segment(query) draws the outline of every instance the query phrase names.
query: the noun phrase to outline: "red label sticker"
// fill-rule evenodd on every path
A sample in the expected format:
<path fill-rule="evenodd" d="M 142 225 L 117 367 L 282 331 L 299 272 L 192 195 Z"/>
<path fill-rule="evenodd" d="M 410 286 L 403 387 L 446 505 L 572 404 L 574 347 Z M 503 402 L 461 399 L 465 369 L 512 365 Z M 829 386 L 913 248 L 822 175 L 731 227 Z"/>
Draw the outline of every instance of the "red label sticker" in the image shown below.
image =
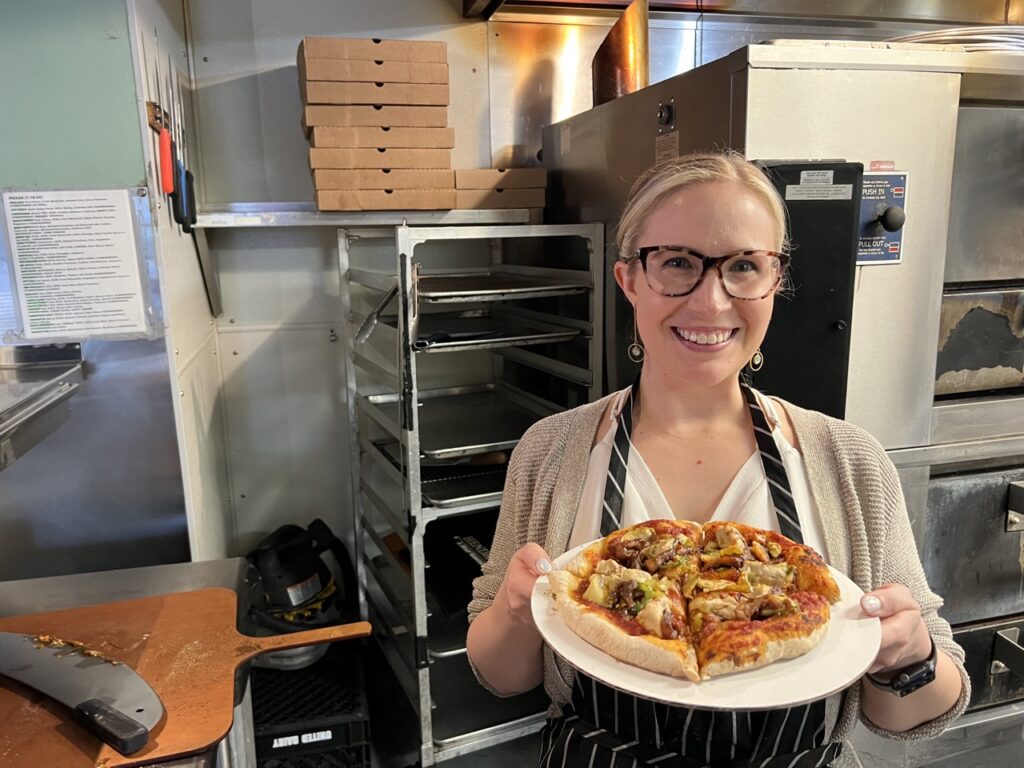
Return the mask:
<path fill-rule="evenodd" d="M 903 197 L 904 193 L 904 187 L 892 187 L 892 193 L 894 198 L 899 198 Z"/>
<path fill-rule="evenodd" d="M 869 164 L 869 171 L 888 171 L 896 169 L 895 162 L 890 160 L 872 160 Z"/>
<path fill-rule="evenodd" d="M 898 242 L 888 243 L 888 251 L 891 253 L 898 253 L 900 249 L 900 245 Z"/>

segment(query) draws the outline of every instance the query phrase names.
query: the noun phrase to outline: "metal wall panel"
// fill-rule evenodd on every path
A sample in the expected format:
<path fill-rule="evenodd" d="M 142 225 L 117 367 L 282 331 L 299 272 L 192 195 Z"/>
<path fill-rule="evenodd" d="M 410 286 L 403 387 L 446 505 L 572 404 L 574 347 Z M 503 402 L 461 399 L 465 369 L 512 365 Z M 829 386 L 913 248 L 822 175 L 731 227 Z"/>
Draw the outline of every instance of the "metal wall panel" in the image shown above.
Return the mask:
<path fill-rule="evenodd" d="M 745 150 L 750 157 L 832 157 L 862 162 L 867 169 L 872 160 L 894 161 L 896 169 L 909 173 L 903 260 L 899 265 L 858 266 L 855 292 L 846 419 L 870 431 L 888 449 L 928 444 L 935 369 L 934 341 L 937 337 L 954 140 L 960 75 L 934 72 L 786 69 L 751 69 L 749 77 Z M 885 124 L 876 131 L 863 129 L 865 119 L 885 114 Z"/>
<path fill-rule="evenodd" d="M 346 505 L 345 481 L 349 459 L 344 426 L 348 420 L 341 394 L 345 382 L 340 356 L 341 343 L 325 328 L 292 327 L 275 330 L 253 330 L 222 334 L 221 343 L 224 380 L 222 393 L 227 411 L 230 440 L 229 450 L 236 515 L 236 553 L 246 554 L 268 533 L 287 522 L 305 525 L 320 516 L 340 535 L 344 530 L 334 522 Z"/>
<path fill-rule="evenodd" d="M 180 462 L 173 429 L 173 408 L 164 340 L 148 341 L 88 342 L 82 345 L 86 376 L 72 402 L 69 420 L 0 475 L 0 581 L 187 561 L 189 556 Z"/>
<path fill-rule="evenodd" d="M 298 43 L 306 35 L 444 40 L 447 44 L 451 100 L 448 124 L 456 129 L 456 146 L 452 154 L 454 167 L 485 167 L 489 166 L 486 23 L 462 19 L 459 4 L 443 0 L 362 0 L 340 3 L 333 0 L 311 0 L 298 5 L 267 0 L 236 0 L 232 2 L 190 2 L 196 84 L 197 122 L 201 152 L 200 196 L 205 205 L 238 202 L 313 201 L 313 188 L 308 162 L 308 144 L 301 126 L 302 109 L 295 62 Z"/>

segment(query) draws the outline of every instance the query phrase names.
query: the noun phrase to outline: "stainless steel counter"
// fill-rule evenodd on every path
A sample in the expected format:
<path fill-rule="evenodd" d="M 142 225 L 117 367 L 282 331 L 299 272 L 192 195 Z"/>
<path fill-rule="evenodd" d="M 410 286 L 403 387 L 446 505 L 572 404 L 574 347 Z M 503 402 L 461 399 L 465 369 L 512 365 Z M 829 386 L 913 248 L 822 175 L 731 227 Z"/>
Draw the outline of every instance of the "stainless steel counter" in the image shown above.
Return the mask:
<path fill-rule="evenodd" d="M 63 609 L 213 587 L 226 587 L 234 590 L 238 596 L 239 615 L 248 611 L 245 581 L 247 562 L 243 557 L 219 560 L 165 565 L 63 576 L 0 582 L 0 617 L 54 611 Z M 210 753 L 159 763 L 160 768 L 240 768 L 255 765 L 251 696 L 246 677 L 245 693 L 235 708 L 232 728 L 225 739 Z"/>

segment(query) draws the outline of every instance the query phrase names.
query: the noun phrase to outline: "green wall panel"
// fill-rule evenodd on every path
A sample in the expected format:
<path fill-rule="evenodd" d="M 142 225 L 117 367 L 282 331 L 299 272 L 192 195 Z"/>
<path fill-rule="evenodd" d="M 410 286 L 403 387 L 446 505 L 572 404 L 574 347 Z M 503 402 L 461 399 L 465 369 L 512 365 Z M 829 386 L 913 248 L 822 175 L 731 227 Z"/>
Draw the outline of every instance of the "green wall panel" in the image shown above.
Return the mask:
<path fill-rule="evenodd" d="M 79 188 L 123 187 L 144 183 L 145 177 L 125 0 L 0 0 L 0 187 Z"/>

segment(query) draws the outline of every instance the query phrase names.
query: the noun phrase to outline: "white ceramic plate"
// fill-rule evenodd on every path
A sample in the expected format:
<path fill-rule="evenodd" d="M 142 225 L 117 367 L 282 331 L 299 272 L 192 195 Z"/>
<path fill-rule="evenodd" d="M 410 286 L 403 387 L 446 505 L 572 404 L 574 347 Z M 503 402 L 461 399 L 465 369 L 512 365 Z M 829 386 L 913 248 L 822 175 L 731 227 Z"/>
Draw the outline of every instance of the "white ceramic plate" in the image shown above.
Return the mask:
<path fill-rule="evenodd" d="M 546 575 L 537 580 L 532 596 L 532 613 L 541 635 L 556 653 L 582 672 L 616 689 L 646 698 L 667 703 L 709 709 L 747 710 L 788 707 L 820 699 L 845 688 L 862 676 L 874 660 L 880 647 L 881 634 L 879 619 L 863 614 L 859 601 L 864 592 L 842 573 L 829 568 L 841 591 L 841 601 L 831 607 L 831 619 L 825 636 L 815 648 L 803 656 L 773 663 L 763 667 L 695 683 L 648 671 L 616 659 L 586 642 L 566 626 L 557 612 Z M 556 558 L 554 568 L 563 568 L 585 544 Z"/>

